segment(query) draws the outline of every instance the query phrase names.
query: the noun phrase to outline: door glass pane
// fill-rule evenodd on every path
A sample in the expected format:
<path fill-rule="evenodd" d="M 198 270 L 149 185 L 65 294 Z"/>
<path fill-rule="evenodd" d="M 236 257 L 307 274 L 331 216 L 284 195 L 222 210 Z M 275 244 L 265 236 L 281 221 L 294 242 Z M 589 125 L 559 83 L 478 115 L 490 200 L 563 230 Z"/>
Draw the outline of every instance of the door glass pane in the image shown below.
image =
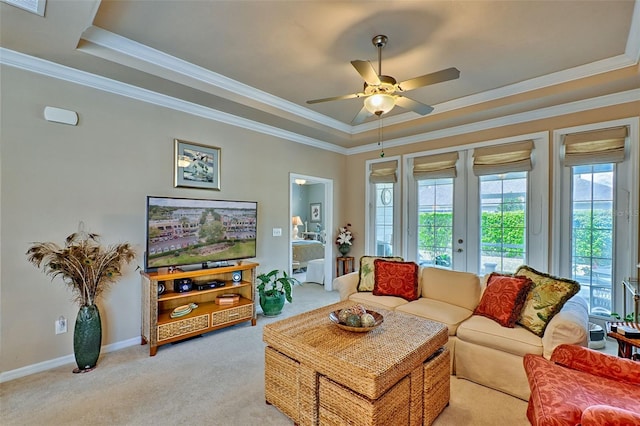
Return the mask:
<path fill-rule="evenodd" d="M 571 205 L 572 229 L 572 264 L 573 278 L 581 284 L 580 294 L 588 301 L 591 315 L 609 316 L 612 308 L 611 298 L 614 233 L 613 222 L 615 212 L 613 196 L 614 164 L 602 164 L 572 167 L 572 201 Z"/>
<path fill-rule="evenodd" d="M 376 243 L 375 256 L 393 256 L 393 241 L 394 185 L 393 183 L 376 183 L 375 211 L 375 239 Z"/>
<path fill-rule="evenodd" d="M 418 194 L 418 230 L 417 234 L 418 240 L 418 259 L 420 265 L 436 265 L 451 269 L 453 230 L 453 178 L 441 178 L 438 179 L 417 180 Z"/>
<path fill-rule="evenodd" d="M 480 176 L 480 197 L 481 217 L 480 221 L 481 247 L 481 273 L 500 272 L 512 273 L 521 265 L 526 263 L 526 211 L 527 189 L 527 172 L 515 172 L 503 174 Z"/>

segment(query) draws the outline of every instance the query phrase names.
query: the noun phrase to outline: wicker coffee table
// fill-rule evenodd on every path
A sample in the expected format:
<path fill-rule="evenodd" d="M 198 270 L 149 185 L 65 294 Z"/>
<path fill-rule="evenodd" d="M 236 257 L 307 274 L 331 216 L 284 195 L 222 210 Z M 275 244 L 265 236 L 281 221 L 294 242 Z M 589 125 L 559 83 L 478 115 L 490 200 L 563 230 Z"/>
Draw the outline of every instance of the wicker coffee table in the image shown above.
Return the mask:
<path fill-rule="evenodd" d="M 265 401 L 275 406 L 299 425 L 338 424 L 382 425 L 429 425 L 449 403 L 449 352 L 444 346 L 448 339 L 447 327 L 443 324 L 409 315 L 366 306 L 384 316 L 384 321 L 378 328 L 366 333 L 352 332 L 339 328 L 329 320 L 328 313 L 354 305 L 347 300 L 263 326 L 263 340 L 269 345 L 265 349 Z"/>

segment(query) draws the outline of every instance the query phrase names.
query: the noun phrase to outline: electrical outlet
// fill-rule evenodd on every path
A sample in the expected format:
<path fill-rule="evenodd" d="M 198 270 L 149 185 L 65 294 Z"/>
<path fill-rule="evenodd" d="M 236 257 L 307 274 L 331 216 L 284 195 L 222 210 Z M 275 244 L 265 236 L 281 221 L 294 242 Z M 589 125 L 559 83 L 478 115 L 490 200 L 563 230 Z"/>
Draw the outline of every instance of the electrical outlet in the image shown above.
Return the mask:
<path fill-rule="evenodd" d="M 271 234 L 275 237 L 283 236 L 282 235 L 282 228 L 273 228 L 273 233 Z"/>
<path fill-rule="evenodd" d="M 55 334 L 62 334 L 67 332 L 67 321 L 65 317 L 61 316 L 55 321 Z"/>

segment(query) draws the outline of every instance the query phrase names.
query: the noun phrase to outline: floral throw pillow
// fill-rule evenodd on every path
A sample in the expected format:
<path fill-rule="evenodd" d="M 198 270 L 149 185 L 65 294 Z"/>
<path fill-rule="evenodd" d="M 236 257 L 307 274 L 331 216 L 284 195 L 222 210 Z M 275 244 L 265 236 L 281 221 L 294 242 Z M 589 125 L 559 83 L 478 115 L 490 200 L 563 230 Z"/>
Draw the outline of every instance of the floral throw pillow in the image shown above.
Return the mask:
<path fill-rule="evenodd" d="M 366 256 L 362 256 L 360 259 L 359 276 L 359 280 L 357 288 L 358 292 L 371 292 L 373 291 L 375 279 L 374 262 L 377 259 L 381 259 L 389 261 L 403 261 L 403 257 L 388 257 Z"/>
<path fill-rule="evenodd" d="M 562 308 L 569 299 L 579 292 L 580 286 L 578 282 L 568 279 L 555 277 L 538 271 L 525 265 L 519 267 L 514 276 L 522 276 L 530 278 L 533 282 L 533 286 L 529 292 L 520 316 L 517 323 L 521 325 L 538 336 L 542 337 L 549 322 Z"/>
<path fill-rule="evenodd" d="M 408 301 L 410 301 L 418 299 L 418 272 L 419 268 L 417 264 L 413 262 L 389 261 L 381 259 L 374 260 L 375 280 L 373 294 L 377 296 L 394 296 L 401 297 Z"/>
<path fill-rule="evenodd" d="M 487 281 L 487 285 L 480 302 L 473 314 L 484 316 L 497 322 L 504 327 L 513 328 L 520 315 L 527 296 L 533 284 L 533 283 L 528 277 L 517 277 L 495 273 L 491 273 Z"/>

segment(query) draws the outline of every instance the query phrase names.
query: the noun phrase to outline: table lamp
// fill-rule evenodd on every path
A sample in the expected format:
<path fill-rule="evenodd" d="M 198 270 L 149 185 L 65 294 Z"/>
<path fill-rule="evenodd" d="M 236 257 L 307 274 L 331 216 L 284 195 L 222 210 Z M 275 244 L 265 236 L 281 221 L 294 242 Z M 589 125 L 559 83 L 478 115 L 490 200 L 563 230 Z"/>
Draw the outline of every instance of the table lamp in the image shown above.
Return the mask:
<path fill-rule="evenodd" d="M 298 239 L 299 238 L 298 233 L 298 226 L 303 224 L 302 220 L 301 220 L 300 216 L 293 216 L 292 219 L 293 230 L 293 234 L 292 238 L 294 239 Z"/>

